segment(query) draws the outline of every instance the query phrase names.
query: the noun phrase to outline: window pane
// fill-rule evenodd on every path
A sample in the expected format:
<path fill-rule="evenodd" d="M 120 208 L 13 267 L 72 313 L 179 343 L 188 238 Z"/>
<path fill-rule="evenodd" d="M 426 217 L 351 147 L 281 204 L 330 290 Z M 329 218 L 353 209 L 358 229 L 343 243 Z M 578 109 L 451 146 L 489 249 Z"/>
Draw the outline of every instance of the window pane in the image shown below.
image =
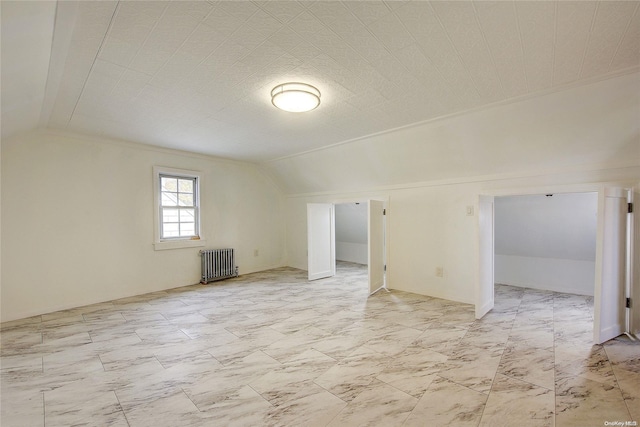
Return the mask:
<path fill-rule="evenodd" d="M 174 175 L 167 171 L 167 174 L 158 174 L 160 190 L 159 201 L 158 201 L 160 229 L 160 239 L 188 239 L 197 235 L 199 219 L 199 212 L 197 207 L 198 199 L 197 201 L 198 184 L 197 177 Z"/>
<path fill-rule="evenodd" d="M 162 206 L 177 206 L 177 193 L 163 192 L 162 193 Z"/>
<path fill-rule="evenodd" d="M 179 205 L 182 206 L 194 206 L 193 200 L 193 196 L 192 194 L 184 193 L 180 193 L 178 194 L 179 198 Z"/>
<path fill-rule="evenodd" d="M 195 215 L 195 211 L 192 209 L 181 209 L 180 212 L 180 222 L 194 222 Z"/>
<path fill-rule="evenodd" d="M 176 223 L 179 222 L 179 210 L 177 209 L 163 209 L 162 211 L 163 219 L 163 223 L 172 222 Z"/>
<path fill-rule="evenodd" d="M 165 223 L 167 224 L 163 224 L 163 236 L 161 237 L 178 237 L 180 236 L 179 231 L 179 224 L 175 223 Z"/>
<path fill-rule="evenodd" d="M 195 224 L 193 223 L 181 223 L 180 226 L 180 235 L 183 236 L 191 236 L 195 235 Z"/>
<path fill-rule="evenodd" d="M 171 191 L 176 192 L 178 187 L 177 184 L 178 179 L 174 178 L 162 177 L 161 180 L 161 191 Z"/>
<path fill-rule="evenodd" d="M 190 180 L 184 179 L 179 179 L 178 184 L 179 185 L 178 189 L 179 192 L 192 193 L 193 193 L 193 180 L 189 179 Z"/>

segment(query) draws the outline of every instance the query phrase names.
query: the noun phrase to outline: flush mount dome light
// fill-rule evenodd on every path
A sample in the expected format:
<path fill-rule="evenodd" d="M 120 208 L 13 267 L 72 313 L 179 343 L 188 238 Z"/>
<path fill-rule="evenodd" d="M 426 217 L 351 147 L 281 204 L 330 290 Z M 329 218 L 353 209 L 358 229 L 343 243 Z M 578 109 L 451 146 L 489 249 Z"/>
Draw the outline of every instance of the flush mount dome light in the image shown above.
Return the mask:
<path fill-rule="evenodd" d="M 272 104 L 279 109 L 290 112 L 305 112 L 310 111 L 318 107 L 320 103 L 320 91 L 313 86 L 303 83 L 291 82 L 281 84 L 273 88 L 271 92 Z"/>

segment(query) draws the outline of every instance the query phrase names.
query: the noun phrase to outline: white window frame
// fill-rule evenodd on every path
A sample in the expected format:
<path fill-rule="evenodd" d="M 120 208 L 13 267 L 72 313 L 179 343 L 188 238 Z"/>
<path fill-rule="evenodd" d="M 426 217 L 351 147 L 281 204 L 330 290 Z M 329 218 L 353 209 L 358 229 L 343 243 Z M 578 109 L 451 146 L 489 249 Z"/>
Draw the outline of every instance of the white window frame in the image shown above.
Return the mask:
<path fill-rule="evenodd" d="M 201 205 L 202 183 L 201 173 L 197 171 L 186 170 L 166 167 L 154 166 L 153 171 L 154 201 L 154 246 L 155 250 L 161 250 L 200 247 L 205 246 L 206 243 L 202 235 L 201 228 L 203 215 Z M 162 224 L 161 213 L 162 215 L 161 202 L 161 188 L 160 183 L 162 175 L 167 175 L 184 178 L 195 179 L 195 197 L 196 217 L 196 237 L 186 237 L 162 238 L 161 232 Z"/>

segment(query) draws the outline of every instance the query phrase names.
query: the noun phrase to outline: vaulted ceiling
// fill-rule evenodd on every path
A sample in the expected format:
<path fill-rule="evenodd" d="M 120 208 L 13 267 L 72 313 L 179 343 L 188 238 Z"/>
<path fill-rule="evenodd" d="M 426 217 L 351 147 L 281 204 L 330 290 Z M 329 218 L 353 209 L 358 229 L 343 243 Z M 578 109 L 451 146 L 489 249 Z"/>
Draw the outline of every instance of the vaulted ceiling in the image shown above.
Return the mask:
<path fill-rule="evenodd" d="M 425 1 L 390 1 L 225 1 L 16 2 L 2 1 L 2 137 L 39 125 L 242 160 L 262 162 L 505 101 L 539 94 L 634 71 L 640 67 L 640 1 L 496 1 Z M 319 108 L 307 114 L 284 113 L 272 107 L 269 94 L 274 85 L 288 81 L 304 81 L 319 88 L 323 97 Z"/>

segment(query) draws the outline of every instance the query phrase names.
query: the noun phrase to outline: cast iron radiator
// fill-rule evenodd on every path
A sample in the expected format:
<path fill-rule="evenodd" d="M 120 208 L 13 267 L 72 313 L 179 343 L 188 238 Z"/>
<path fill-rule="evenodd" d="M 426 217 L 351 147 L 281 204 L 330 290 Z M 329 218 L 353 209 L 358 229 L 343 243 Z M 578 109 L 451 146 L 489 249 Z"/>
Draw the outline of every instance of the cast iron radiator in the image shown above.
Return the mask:
<path fill-rule="evenodd" d="M 201 272 L 202 274 L 200 283 L 207 284 L 208 282 L 215 281 L 238 276 L 238 268 L 235 264 L 234 249 L 230 248 L 226 248 L 224 249 L 210 249 L 198 251 L 201 257 Z"/>

